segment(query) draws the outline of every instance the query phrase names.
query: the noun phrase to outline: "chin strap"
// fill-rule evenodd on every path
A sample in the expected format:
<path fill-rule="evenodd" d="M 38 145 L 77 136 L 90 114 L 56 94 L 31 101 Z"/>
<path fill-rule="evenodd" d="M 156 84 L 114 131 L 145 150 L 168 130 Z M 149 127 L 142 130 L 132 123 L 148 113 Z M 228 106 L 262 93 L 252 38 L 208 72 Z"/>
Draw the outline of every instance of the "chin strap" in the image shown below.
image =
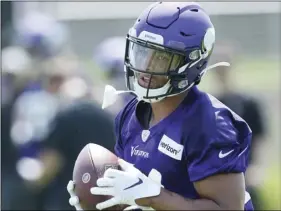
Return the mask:
<path fill-rule="evenodd" d="M 119 94 L 128 93 L 132 93 L 136 95 L 137 94 L 133 91 L 129 90 L 128 91 L 116 90 L 113 86 L 109 85 L 106 85 L 105 88 L 103 100 L 102 107 L 102 109 L 108 108 L 106 107 L 110 106 L 115 103 Z M 209 66 L 202 71 L 199 76 L 199 78 L 201 78 L 211 69 L 215 68 L 219 66 L 229 66 L 231 65 L 227 62 L 220 62 Z M 192 83 L 189 88 L 190 88 L 196 83 Z M 177 94 L 179 94 L 178 92 Z"/>
<path fill-rule="evenodd" d="M 227 62 L 218 62 L 218 63 L 211 65 L 207 67 L 201 72 L 199 76 L 201 77 L 206 74 L 206 72 L 210 70 L 219 66 L 225 66 L 229 67 L 231 65 Z"/>
<path fill-rule="evenodd" d="M 193 85 L 189 87 L 192 87 L 194 85 L 198 85 L 201 80 L 202 77 L 204 77 L 202 76 L 206 74 L 208 70 L 210 70 L 219 66 L 227 66 L 227 67 L 231 65 L 227 62 L 220 62 L 209 66 L 202 71 L 198 77 L 198 79 L 192 84 Z"/>
<path fill-rule="evenodd" d="M 103 100 L 102 107 L 102 109 L 104 109 L 109 106 L 115 103 L 119 94 L 126 93 L 135 93 L 132 91 L 117 91 L 114 87 L 110 85 L 106 85 L 105 88 Z"/>

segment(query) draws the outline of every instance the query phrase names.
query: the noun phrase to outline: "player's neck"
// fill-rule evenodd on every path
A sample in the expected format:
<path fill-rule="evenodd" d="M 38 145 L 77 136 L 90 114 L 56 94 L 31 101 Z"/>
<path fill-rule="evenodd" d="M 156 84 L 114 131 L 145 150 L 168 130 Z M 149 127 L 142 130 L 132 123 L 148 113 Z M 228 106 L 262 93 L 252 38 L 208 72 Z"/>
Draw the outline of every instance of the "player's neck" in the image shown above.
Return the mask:
<path fill-rule="evenodd" d="M 150 123 L 150 127 L 151 126 L 155 125 L 170 114 L 178 107 L 185 97 L 187 93 L 183 93 L 172 97 L 168 97 L 163 100 L 159 102 L 153 103 L 151 104 L 152 110 L 152 115 Z"/>

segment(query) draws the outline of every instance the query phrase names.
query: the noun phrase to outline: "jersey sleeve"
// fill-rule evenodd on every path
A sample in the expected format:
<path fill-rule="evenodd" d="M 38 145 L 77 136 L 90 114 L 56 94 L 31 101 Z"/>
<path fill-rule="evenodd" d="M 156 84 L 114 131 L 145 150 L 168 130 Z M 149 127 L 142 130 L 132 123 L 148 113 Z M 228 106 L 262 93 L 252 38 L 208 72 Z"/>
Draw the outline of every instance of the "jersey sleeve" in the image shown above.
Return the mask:
<path fill-rule="evenodd" d="M 187 157 L 188 165 L 187 169 L 191 182 L 198 181 L 210 176 L 221 173 L 232 173 L 245 172 L 248 164 L 248 159 L 252 134 L 251 131 L 245 135 L 241 136 L 238 130 L 234 127 L 228 127 L 226 122 L 218 127 L 214 127 L 216 131 L 208 132 L 205 131 L 199 134 L 194 136 L 195 137 L 192 143 L 184 146 L 187 152 Z"/>

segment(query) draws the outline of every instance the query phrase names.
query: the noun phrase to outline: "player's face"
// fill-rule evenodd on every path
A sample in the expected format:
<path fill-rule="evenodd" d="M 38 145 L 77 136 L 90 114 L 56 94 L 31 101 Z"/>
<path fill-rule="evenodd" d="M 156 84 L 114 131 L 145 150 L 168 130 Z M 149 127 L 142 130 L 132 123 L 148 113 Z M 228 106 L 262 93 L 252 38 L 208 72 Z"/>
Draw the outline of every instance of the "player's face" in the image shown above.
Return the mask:
<path fill-rule="evenodd" d="M 160 88 L 165 85 L 168 81 L 169 80 L 168 77 L 164 76 L 155 76 L 157 75 L 152 76 L 151 74 L 147 74 L 138 72 L 139 73 L 135 73 L 138 80 L 139 85 L 145 88 L 149 88 L 154 89 Z"/>
<path fill-rule="evenodd" d="M 150 48 L 131 42 L 129 47 L 130 49 L 129 53 L 130 63 L 132 67 L 139 70 L 135 72 L 139 85 L 146 88 L 156 89 L 161 87 L 167 83 L 169 79 L 167 76 L 168 71 L 172 71 L 176 69 L 179 65 L 181 60 L 181 56 L 172 54 L 161 49 Z"/>

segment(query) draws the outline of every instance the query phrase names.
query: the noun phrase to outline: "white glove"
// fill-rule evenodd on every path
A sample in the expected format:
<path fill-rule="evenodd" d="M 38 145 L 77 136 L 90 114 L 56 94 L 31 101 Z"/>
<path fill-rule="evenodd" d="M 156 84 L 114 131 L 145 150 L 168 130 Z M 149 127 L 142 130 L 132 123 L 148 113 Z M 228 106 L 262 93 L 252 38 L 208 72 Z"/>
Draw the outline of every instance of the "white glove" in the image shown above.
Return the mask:
<path fill-rule="evenodd" d="M 83 209 L 81 207 L 78 196 L 76 196 L 74 191 L 75 185 L 73 181 L 71 180 L 70 180 L 67 186 L 68 193 L 70 194 L 69 204 L 74 207 L 78 211 L 83 211 Z M 135 205 L 137 206 L 132 205 L 134 206 L 130 206 L 124 209 L 124 211 L 139 209 L 144 210 L 154 210 L 154 209 L 146 207 Z"/>
<path fill-rule="evenodd" d="M 133 206 L 137 206 L 142 209 L 146 210 L 151 208 L 138 206 L 135 202 L 136 198 L 137 199 L 156 196 L 160 194 L 161 188 L 161 183 L 162 175 L 156 169 L 152 169 L 148 177 L 141 172 L 131 164 L 121 159 L 117 160 L 123 171 L 118 170 L 114 169 L 107 169 L 105 173 L 104 172 L 104 177 L 97 180 L 97 187 L 91 188 L 91 193 L 97 195 L 109 195 L 114 197 L 104 202 L 97 204 L 96 208 L 100 210 L 120 204 L 132 205 L 125 210 L 131 209 Z"/>
<path fill-rule="evenodd" d="M 83 209 L 82 210 L 81 206 L 79 202 L 79 198 L 75 195 L 74 189 L 75 185 L 73 181 L 71 180 L 70 180 L 67 186 L 67 190 L 70 195 L 69 203 L 72 207 L 73 205 L 77 211 L 79 210 L 82 211 Z"/>

